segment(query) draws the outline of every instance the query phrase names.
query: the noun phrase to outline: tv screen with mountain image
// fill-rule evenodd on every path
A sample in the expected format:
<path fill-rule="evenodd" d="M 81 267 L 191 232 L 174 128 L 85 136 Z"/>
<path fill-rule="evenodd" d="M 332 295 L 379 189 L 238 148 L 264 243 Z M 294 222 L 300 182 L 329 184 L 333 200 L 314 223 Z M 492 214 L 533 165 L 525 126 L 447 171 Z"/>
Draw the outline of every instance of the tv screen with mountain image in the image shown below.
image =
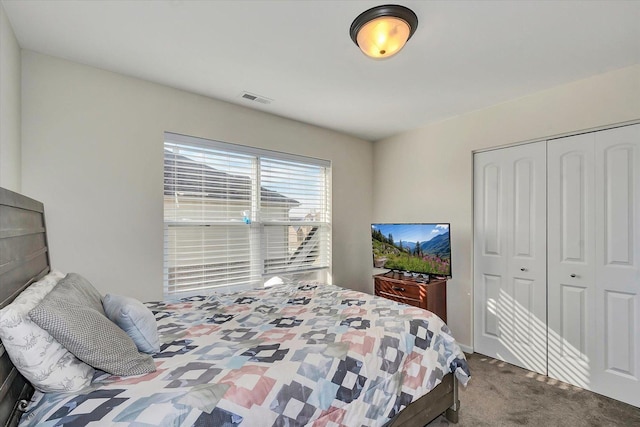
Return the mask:
<path fill-rule="evenodd" d="M 451 252 L 449 224 L 437 223 L 423 223 L 419 224 L 372 224 L 371 229 L 374 267 L 417 273 L 441 276 L 451 276 Z"/>

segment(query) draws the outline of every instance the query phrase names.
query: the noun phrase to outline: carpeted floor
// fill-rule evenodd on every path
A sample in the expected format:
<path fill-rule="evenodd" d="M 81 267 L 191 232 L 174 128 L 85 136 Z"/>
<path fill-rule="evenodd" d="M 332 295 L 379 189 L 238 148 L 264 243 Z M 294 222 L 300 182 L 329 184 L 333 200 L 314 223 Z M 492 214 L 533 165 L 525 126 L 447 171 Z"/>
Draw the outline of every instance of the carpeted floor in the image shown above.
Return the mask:
<path fill-rule="evenodd" d="M 537 426 L 543 427 L 560 426 L 565 427 L 640 426 L 640 408 L 626 404 L 549 378 L 479 354 L 475 353 L 467 356 L 472 376 L 467 388 L 460 387 L 459 398 L 461 402 L 458 427 Z M 453 426 L 442 416 L 427 425 L 431 427 Z"/>

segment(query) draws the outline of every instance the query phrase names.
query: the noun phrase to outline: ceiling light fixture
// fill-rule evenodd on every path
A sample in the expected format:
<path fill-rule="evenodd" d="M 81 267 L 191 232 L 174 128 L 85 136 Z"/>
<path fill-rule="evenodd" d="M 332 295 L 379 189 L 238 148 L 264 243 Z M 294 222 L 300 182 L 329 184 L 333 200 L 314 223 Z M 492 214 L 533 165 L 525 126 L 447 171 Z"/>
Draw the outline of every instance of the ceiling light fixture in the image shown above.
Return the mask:
<path fill-rule="evenodd" d="M 383 5 L 369 9 L 358 16 L 350 26 L 350 35 L 355 44 L 368 56 L 375 59 L 382 59 L 390 57 L 399 52 L 414 33 L 418 24 L 418 18 L 412 10 L 400 5 Z"/>

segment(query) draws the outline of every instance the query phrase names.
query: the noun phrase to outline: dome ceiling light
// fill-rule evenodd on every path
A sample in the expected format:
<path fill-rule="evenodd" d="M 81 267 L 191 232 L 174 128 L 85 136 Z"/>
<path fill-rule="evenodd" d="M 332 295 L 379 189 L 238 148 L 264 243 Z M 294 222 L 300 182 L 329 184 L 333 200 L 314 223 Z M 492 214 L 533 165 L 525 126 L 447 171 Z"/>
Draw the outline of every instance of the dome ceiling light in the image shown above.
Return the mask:
<path fill-rule="evenodd" d="M 350 30 L 351 38 L 364 54 L 375 59 L 382 59 L 390 57 L 399 52 L 414 33 L 418 24 L 418 18 L 412 10 L 400 5 L 382 5 L 367 10 L 358 16 L 351 25 Z"/>

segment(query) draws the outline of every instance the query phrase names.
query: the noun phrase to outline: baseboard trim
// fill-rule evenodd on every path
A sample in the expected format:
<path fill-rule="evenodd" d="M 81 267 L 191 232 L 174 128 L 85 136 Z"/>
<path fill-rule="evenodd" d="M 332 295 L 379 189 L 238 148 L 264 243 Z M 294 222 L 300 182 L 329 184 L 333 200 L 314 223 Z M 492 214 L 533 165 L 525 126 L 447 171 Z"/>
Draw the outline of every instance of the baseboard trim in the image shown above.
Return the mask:
<path fill-rule="evenodd" d="M 459 346 L 464 353 L 473 353 L 474 351 L 472 347 L 468 346 L 458 343 Z"/>

